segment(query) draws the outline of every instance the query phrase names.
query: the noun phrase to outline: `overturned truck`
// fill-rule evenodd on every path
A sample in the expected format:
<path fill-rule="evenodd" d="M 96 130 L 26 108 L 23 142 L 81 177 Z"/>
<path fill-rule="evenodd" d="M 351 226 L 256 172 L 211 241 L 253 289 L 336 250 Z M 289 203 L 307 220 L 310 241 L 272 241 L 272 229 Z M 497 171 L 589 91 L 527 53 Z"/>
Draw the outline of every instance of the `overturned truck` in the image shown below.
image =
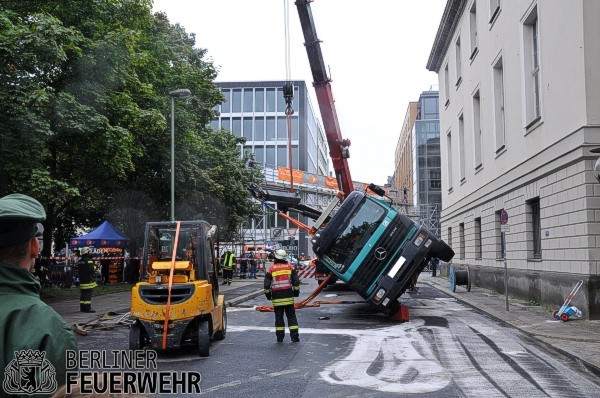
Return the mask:
<path fill-rule="evenodd" d="M 339 196 L 322 213 L 300 203 L 300 197 L 295 193 L 274 189 L 260 189 L 254 185 L 250 190 L 256 198 L 264 202 L 275 202 L 282 213 L 294 210 L 317 220 L 311 230 L 313 250 L 318 257 L 317 266 L 323 266 L 338 279 L 344 282 L 363 297 L 367 301 L 394 313 L 400 306 L 398 299 L 408 288 L 413 277 L 417 276 L 433 256 L 448 263 L 454 255 L 453 250 L 429 230 L 393 208 L 390 204 L 372 195 L 357 191 L 350 193 L 338 208 Z M 371 185 L 372 190 L 377 191 L 377 187 Z"/>

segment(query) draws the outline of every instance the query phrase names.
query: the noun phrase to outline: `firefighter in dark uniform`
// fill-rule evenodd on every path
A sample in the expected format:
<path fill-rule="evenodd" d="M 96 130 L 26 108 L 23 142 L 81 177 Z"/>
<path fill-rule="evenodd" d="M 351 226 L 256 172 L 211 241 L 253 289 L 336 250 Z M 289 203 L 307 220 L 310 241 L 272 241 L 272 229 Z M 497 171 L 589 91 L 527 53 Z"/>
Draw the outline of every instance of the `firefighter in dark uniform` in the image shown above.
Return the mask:
<path fill-rule="evenodd" d="M 91 303 L 93 290 L 97 285 L 95 281 L 95 265 L 91 257 L 91 251 L 89 247 L 85 247 L 79 250 L 81 258 L 77 264 L 79 271 L 80 305 L 80 311 L 87 313 L 95 313 L 96 311 L 91 308 Z"/>
<path fill-rule="evenodd" d="M 272 301 L 275 314 L 275 325 L 277 342 L 283 342 L 285 334 L 284 311 L 287 318 L 292 342 L 299 342 L 299 330 L 294 305 L 294 297 L 298 297 L 300 292 L 298 275 L 293 266 L 286 261 L 287 255 L 286 250 L 280 249 L 274 252 L 274 265 L 266 272 L 264 283 L 264 292 L 267 298 Z"/>
<path fill-rule="evenodd" d="M 233 267 L 235 263 L 236 259 L 234 254 L 229 250 L 228 250 L 225 255 L 223 259 L 223 285 L 228 284 L 230 286 L 233 278 Z"/>

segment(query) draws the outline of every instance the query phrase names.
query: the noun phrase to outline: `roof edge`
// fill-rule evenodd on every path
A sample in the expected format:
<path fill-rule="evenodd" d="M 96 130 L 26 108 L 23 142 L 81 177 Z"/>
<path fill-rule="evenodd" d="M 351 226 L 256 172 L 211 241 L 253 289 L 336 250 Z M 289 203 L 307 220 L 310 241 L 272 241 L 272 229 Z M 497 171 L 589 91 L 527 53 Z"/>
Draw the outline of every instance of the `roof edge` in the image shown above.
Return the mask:
<path fill-rule="evenodd" d="M 438 73 L 441 66 L 443 55 L 447 50 L 449 46 L 449 42 L 455 31 L 462 13 L 466 4 L 466 0 L 447 0 L 446 7 L 442 16 L 430 55 L 426 66 L 428 70 Z"/>

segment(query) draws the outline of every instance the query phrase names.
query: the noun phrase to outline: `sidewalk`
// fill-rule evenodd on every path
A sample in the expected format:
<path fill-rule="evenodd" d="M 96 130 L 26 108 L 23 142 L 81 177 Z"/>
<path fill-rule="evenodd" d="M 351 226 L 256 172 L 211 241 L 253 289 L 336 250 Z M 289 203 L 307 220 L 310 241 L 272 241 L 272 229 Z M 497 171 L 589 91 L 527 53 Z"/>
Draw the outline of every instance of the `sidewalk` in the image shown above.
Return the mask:
<path fill-rule="evenodd" d="M 589 365 L 595 373 L 600 375 L 600 321 L 593 321 L 573 318 L 566 322 L 560 322 L 552 319 L 552 310 L 548 310 L 539 306 L 532 306 L 525 302 L 509 298 L 509 311 L 506 311 L 506 305 L 505 296 L 486 289 L 473 286 L 470 293 L 462 286 L 457 286 L 455 294 L 451 291 L 448 280 L 438 277 L 432 277 L 430 273 L 420 273 L 419 282 L 426 284 L 472 307 L 481 311 L 502 322 L 512 326 L 531 336 L 552 346 L 569 356 L 574 357 Z"/>
<path fill-rule="evenodd" d="M 124 291 L 115 293 L 100 295 L 92 298 L 92 308 L 96 310 L 96 313 L 83 313 L 79 311 L 79 299 L 73 299 L 49 303 L 52 308 L 62 316 L 69 325 L 78 324 L 83 324 L 97 318 L 109 312 L 116 312 L 123 313 L 129 311 L 131 306 L 131 291 Z M 260 279 L 236 280 L 230 285 L 220 285 L 220 294 L 225 294 L 226 304 L 229 306 L 234 305 L 262 294 L 264 280 Z M 236 290 L 243 290 L 256 284 L 256 289 L 249 293 L 243 294 L 236 294 Z"/>

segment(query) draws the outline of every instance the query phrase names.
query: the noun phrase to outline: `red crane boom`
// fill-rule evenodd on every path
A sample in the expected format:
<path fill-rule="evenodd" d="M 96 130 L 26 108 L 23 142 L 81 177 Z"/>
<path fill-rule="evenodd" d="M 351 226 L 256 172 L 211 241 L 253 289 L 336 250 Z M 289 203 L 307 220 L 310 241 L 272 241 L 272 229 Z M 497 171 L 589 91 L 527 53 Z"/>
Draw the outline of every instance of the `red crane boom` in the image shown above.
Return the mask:
<path fill-rule="evenodd" d="M 305 41 L 305 45 L 313 78 L 313 82 L 329 148 L 329 152 L 331 157 L 339 189 L 347 195 L 353 191 L 354 187 L 348 164 L 350 140 L 343 138 L 341 133 L 334 102 L 331 86 L 331 79 L 327 76 L 319 39 L 318 39 L 310 5 L 313 0 L 295 0 Z"/>

